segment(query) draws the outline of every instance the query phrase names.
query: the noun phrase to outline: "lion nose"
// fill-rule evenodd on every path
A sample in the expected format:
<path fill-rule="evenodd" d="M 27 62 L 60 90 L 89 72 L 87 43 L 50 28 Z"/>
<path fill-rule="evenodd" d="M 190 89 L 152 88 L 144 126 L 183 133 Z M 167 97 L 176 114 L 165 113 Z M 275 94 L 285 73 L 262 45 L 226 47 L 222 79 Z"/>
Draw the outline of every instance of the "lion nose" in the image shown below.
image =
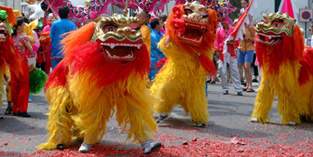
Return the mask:
<path fill-rule="evenodd" d="M 127 36 L 127 35 L 135 33 L 135 29 L 134 31 L 131 27 L 122 27 L 124 28 L 120 28 L 116 31 L 120 34 L 122 34 Z"/>

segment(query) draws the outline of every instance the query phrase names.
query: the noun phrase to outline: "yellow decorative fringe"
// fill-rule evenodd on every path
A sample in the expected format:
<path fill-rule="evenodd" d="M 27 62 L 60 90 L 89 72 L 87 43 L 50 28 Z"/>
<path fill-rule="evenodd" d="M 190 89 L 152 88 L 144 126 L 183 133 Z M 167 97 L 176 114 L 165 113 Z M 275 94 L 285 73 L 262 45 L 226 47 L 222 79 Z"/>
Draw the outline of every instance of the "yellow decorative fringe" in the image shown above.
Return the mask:
<path fill-rule="evenodd" d="M 289 122 L 293 122 L 300 123 L 300 115 L 312 115 L 310 110 L 313 102 L 312 100 L 313 92 L 313 81 L 312 76 L 307 83 L 301 86 L 299 84 L 298 79 L 301 66 L 298 62 L 289 62 L 280 66 L 279 72 L 273 74 L 269 74 L 267 69 L 267 65 L 264 65 L 262 71 L 262 79 L 255 102 L 254 109 L 252 113 L 252 117 L 257 118 L 257 120 L 261 122 L 265 122 L 269 121 L 268 115 L 271 109 L 273 100 L 276 95 L 278 98 L 278 111 L 281 116 L 281 120 L 283 124 L 287 124 Z"/>
<path fill-rule="evenodd" d="M 152 107 L 156 99 L 151 96 L 150 91 L 146 88 L 146 83 L 142 77 L 136 74 L 132 74 L 126 81 L 121 81 L 105 87 L 101 87 L 95 83 L 97 81 L 90 79 L 93 74 L 87 73 L 83 73 L 68 77 L 68 91 L 62 87 L 48 89 L 46 94 L 50 105 L 48 129 L 49 133 L 49 139 L 47 143 L 38 147 L 41 149 L 50 149 L 61 143 L 66 145 L 70 144 L 71 137 L 73 136 L 71 131 L 79 132 L 78 134 L 83 137 L 85 143 L 90 144 L 94 144 L 100 141 L 105 132 L 107 122 L 112 115 L 115 114 L 117 121 L 124 129 L 128 131 L 128 135 L 129 139 L 141 143 L 153 137 L 156 131 L 157 127 L 152 115 L 153 113 Z"/>
<path fill-rule="evenodd" d="M 172 42 L 167 43 L 164 37 L 159 44 L 160 49 L 164 53 L 168 60 L 156 77 L 151 88 L 153 95 L 160 99 L 160 102 L 154 106 L 156 112 L 166 114 L 170 113 L 174 106 L 178 104 L 182 105 L 185 111 L 190 114 L 194 122 L 203 123 L 207 124 L 208 120 L 208 108 L 207 99 L 205 95 L 205 83 L 207 75 L 208 75 L 204 68 L 200 65 L 195 52 L 194 55 L 177 46 Z M 212 54 L 208 50 L 208 55 Z"/>

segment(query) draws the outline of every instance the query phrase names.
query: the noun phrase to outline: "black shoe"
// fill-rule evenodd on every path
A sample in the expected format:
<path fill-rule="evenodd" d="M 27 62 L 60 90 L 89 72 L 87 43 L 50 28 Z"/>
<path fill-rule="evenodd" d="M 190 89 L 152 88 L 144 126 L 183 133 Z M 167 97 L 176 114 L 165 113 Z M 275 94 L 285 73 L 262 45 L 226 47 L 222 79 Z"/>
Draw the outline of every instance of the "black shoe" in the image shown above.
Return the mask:
<path fill-rule="evenodd" d="M 258 81 L 255 77 L 252 81 L 253 82 L 258 83 Z"/>
<path fill-rule="evenodd" d="M 223 93 L 223 95 L 228 95 L 229 93 L 228 89 L 227 91 L 226 89 Z"/>
<path fill-rule="evenodd" d="M 256 92 L 251 88 L 250 88 L 246 90 L 246 92 L 251 93 Z"/>
<path fill-rule="evenodd" d="M 27 118 L 30 117 L 32 117 L 26 112 L 20 112 L 16 113 L 13 113 L 14 116 L 23 117 Z"/>
<path fill-rule="evenodd" d="M 7 109 L 6 107 L 5 115 L 9 115 L 12 114 L 12 109 L 11 105 L 8 105 Z"/>
<path fill-rule="evenodd" d="M 237 92 L 237 96 L 243 96 L 243 93 L 241 92 Z"/>
<path fill-rule="evenodd" d="M 158 123 L 162 123 L 161 122 L 168 118 L 168 115 L 164 115 L 160 114 L 156 119 L 157 124 Z"/>

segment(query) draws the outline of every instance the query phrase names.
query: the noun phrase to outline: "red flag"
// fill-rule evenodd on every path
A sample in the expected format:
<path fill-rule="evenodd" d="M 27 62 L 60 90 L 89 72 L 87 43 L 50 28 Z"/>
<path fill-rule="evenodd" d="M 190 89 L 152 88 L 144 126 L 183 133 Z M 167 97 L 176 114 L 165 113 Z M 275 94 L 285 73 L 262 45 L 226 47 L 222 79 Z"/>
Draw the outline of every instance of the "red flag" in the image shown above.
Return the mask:
<path fill-rule="evenodd" d="M 242 39 L 243 37 L 243 27 L 246 20 L 249 20 L 248 17 L 250 10 L 251 7 L 254 2 L 254 0 L 250 0 L 250 2 L 248 6 L 245 10 L 243 14 L 239 17 L 238 21 L 230 35 L 230 39 L 239 40 L 237 39 Z"/>

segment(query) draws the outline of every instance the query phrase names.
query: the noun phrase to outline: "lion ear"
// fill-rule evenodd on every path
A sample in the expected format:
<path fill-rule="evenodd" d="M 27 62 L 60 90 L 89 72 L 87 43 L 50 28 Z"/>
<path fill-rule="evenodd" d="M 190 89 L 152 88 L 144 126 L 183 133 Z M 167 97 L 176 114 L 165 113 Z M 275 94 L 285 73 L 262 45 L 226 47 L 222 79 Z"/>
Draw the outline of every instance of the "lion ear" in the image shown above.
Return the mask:
<path fill-rule="evenodd" d="M 217 19 L 217 12 L 216 11 L 212 9 L 208 9 L 209 21 L 212 25 L 212 26 L 217 27 L 218 20 Z"/>
<path fill-rule="evenodd" d="M 96 24 L 95 22 L 91 22 L 78 29 L 68 33 L 68 35 L 61 41 L 64 46 L 63 46 L 65 58 L 67 56 L 70 56 L 74 47 L 81 45 L 91 40 L 95 30 Z"/>
<path fill-rule="evenodd" d="M 184 6 L 180 5 L 177 5 L 173 7 L 172 10 L 173 15 L 177 18 L 180 18 L 183 14 L 183 8 L 182 7 Z"/>

